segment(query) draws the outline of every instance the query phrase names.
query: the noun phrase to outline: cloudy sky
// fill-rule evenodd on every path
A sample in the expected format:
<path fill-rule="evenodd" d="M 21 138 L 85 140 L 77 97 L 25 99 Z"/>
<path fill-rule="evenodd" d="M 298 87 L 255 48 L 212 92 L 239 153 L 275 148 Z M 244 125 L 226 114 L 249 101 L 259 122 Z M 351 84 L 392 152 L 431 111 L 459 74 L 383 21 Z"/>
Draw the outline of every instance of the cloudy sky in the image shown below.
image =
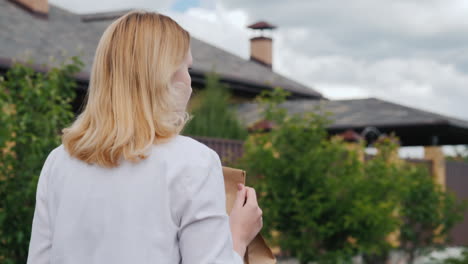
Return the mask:
<path fill-rule="evenodd" d="M 169 14 L 196 37 L 245 58 L 249 57 L 249 37 L 253 34 L 245 26 L 262 19 L 278 26 L 273 34 L 274 40 L 273 69 L 278 72 L 312 87 L 331 99 L 375 97 L 398 103 L 468 120 L 468 18 L 468 0 L 394 0 L 390 1 L 376 0 L 293 0 L 289 1 L 273 0 L 266 1 L 254 0 L 116 0 L 48 0 L 52 3 L 78 13 L 118 10 L 129 8 L 145 8 Z"/>
<path fill-rule="evenodd" d="M 253 35 L 245 26 L 259 20 L 265 20 L 279 26 L 274 33 L 274 70 L 314 88 L 332 99 L 375 97 L 468 120 L 468 17 L 468 0 L 394 0 L 390 1 L 376 0 L 294 0 L 286 2 L 279 0 L 157 0 L 48 0 L 52 3 L 78 13 L 83 13 L 138 8 L 146 8 L 171 15 L 194 36 L 245 58 L 249 56 L 249 36 Z"/>

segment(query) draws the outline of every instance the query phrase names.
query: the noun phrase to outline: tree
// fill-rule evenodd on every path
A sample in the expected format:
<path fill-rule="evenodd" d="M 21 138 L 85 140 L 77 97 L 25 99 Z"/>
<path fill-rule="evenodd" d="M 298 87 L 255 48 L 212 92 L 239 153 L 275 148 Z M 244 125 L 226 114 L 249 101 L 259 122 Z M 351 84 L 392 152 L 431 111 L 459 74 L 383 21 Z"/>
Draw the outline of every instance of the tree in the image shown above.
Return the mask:
<path fill-rule="evenodd" d="M 248 183 L 256 188 L 263 211 L 264 217 L 263 233 L 271 243 L 279 245 L 283 252 L 298 258 L 301 263 L 316 261 L 320 263 L 332 263 L 349 262 L 351 258 L 361 252 L 378 252 L 391 245 L 385 240 L 386 236 L 397 228 L 399 221 L 392 215 L 397 203 L 396 195 L 379 193 L 377 198 L 375 187 L 392 190 L 395 183 L 390 179 L 381 180 L 380 176 L 388 172 L 382 172 L 378 175 L 366 175 L 366 169 L 355 151 L 351 150 L 340 138 L 329 139 L 326 131 L 327 119 L 323 116 L 310 113 L 290 115 L 279 105 L 288 95 L 280 89 L 276 89 L 271 93 L 265 92 L 259 100 L 264 106 L 264 117 L 273 123 L 273 129 L 266 133 L 257 133 L 250 135 L 245 144 L 245 152 L 240 165 L 249 172 Z"/>
<path fill-rule="evenodd" d="M 264 216 L 263 234 L 274 245 L 279 245 L 283 252 L 299 259 L 300 263 L 312 261 L 319 263 L 349 263 L 352 257 L 361 254 L 367 264 L 384 264 L 391 250 L 398 248 L 407 252 L 411 260 L 422 250 L 444 245 L 449 231 L 460 218 L 464 210 L 462 204 L 456 201 L 453 195 L 442 190 L 433 180 L 428 171 L 398 159 L 398 139 L 392 136 L 380 138 L 375 145 L 379 153 L 369 161 L 364 162 L 359 159 L 356 149 L 364 149 L 364 144 L 353 149 L 339 137 L 328 137 L 326 129 L 328 122 L 327 117 L 311 113 L 289 115 L 281 106 L 288 93 L 276 88 L 273 92 L 264 92 L 259 99 L 264 118 L 272 123 L 271 132 L 259 131 L 250 135 L 246 141 L 244 155 L 239 166 L 249 171 L 248 184 L 256 188 L 259 200 Z"/>
<path fill-rule="evenodd" d="M 72 75 L 80 70 L 83 64 L 77 57 L 72 57 L 71 61 L 51 69 L 46 73 L 40 73 L 25 65 L 15 64 L 8 71 L 4 77 L 0 79 L 0 152 L 0 262 L 8 264 L 13 263 L 26 263 L 27 254 L 35 202 L 36 186 L 43 163 L 51 150 L 60 144 L 60 129 L 68 125 L 74 117 L 71 104 L 75 96 L 74 90 L 76 85 Z"/>
<path fill-rule="evenodd" d="M 408 263 L 414 263 L 414 259 L 419 255 L 423 255 L 431 250 L 445 247 L 446 243 L 449 239 L 449 233 L 456 223 L 463 220 L 463 215 L 467 207 L 467 203 L 463 201 L 457 201 L 453 193 L 444 190 L 431 178 L 429 173 L 425 170 L 417 167 L 406 168 L 405 183 L 406 188 L 402 196 L 402 206 L 401 215 L 403 220 L 403 224 L 401 228 L 401 249 L 408 254 Z"/>
<path fill-rule="evenodd" d="M 229 108 L 229 99 L 230 95 L 225 84 L 220 83 L 219 78 L 215 73 L 211 73 L 206 76 L 206 86 L 204 90 L 200 92 L 199 97 L 201 101 L 199 105 L 196 106 L 192 113 L 193 119 L 189 121 L 184 130 L 184 134 L 195 136 L 202 136 L 223 138 L 236 139 L 245 139 L 247 135 L 247 130 L 239 122 L 234 111 Z"/>
<path fill-rule="evenodd" d="M 392 200 L 395 206 L 395 215 L 401 220 L 398 229 L 397 248 L 405 252 L 409 263 L 413 263 L 416 257 L 436 249 L 440 249 L 445 247 L 449 238 L 449 232 L 457 222 L 463 219 L 463 213 L 466 207 L 464 202 L 457 201 L 453 194 L 443 190 L 432 178 L 431 174 L 426 167 L 418 166 L 401 161 L 396 154 L 398 149 L 397 138 L 388 137 L 380 139 L 375 146 L 379 151 L 375 158 L 365 164 L 367 177 L 379 178 L 382 182 L 390 181 L 383 185 L 374 185 L 375 194 L 374 198 L 384 201 Z M 383 263 L 388 257 L 390 248 L 379 252 L 364 252 L 363 256 L 367 263 Z"/>
<path fill-rule="evenodd" d="M 376 155 L 364 163 L 364 180 L 359 188 L 360 192 L 365 192 L 369 200 L 367 204 L 380 207 L 380 212 L 384 212 L 384 214 L 376 214 L 371 221 L 375 225 L 369 228 L 385 228 L 379 232 L 375 233 L 381 236 L 368 237 L 364 240 L 367 244 L 361 253 L 366 264 L 381 264 L 386 263 L 391 250 L 395 249 L 399 244 L 398 232 L 402 222 L 399 214 L 401 201 L 401 194 L 404 190 L 405 178 L 405 174 L 402 172 L 404 163 L 399 160 L 397 155 L 398 145 L 398 140 L 394 135 L 380 137 L 373 145 L 378 150 Z M 365 230 L 363 235 L 367 236 Z"/>

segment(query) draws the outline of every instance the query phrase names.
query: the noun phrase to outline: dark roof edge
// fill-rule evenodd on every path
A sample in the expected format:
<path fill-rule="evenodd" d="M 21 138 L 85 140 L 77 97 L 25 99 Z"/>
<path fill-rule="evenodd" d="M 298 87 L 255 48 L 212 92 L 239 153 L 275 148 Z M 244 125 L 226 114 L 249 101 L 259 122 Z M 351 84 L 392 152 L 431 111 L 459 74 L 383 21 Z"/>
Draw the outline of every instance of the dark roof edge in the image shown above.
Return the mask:
<path fill-rule="evenodd" d="M 275 86 L 263 84 L 256 82 L 242 79 L 230 76 L 223 75 L 219 75 L 221 80 L 229 84 L 233 84 L 234 86 L 239 85 L 244 85 L 252 87 L 255 87 L 259 89 L 268 89 L 272 90 Z M 288 89 L 283 87 L 286 91 L 290 92 L 292 96 L 299 96 L 300 98 L 307 99 L 325 99 L 321 94 L 315 93 L 315 92 L 311 90 L 311 93 L 303 93 L 301 92 L 288 90 Z M 191 70 L 190 73 L 195 75 L 198 77 L 204 77 L 208 72 L 197 70 Z M 252 91 L 259 92 L 258 90 L 250 90 Z"/>
<path fill-rule="evenodd" d="M 441 122 L 445 122 L 453 126 L 463 127 L 468 128 L 468 121 L 454 117 L 451 117 L 444 114 L 441 114 L 422 109 L 417 108 L 397 103 L 372 97 L 368 99 L 370 99 L 375 100 L 396 106 L 402 107 L 425 114 L 438 116 Z M 460 123 L 462 124 L 464 125 L 460 125 Z"/>
<path fill-rule="evenodd" d="M 457 126 L 458 128 L 458 125 L 450 123 L 448 120 L 439 120 L 436 122 L 426 122 L 404 123 L 395 123 L 373 124 L 351 125 L 332 125 L 328 126 L 328 129 L 335 130 L 357 129 L 363 129 L 367 127 L 374 127 L 383 129 L 392 128 L 416 127 L 429 126 Z M 465 127 L 465 129 L 468 129 L 468 127 Z"/>
<path fill-rule="evenodd" d="M 248 89 L 249 91 L 254 92 L 261 92 L 258 90 L 265 89 L 272 89 L 273 87 L 269 85 L 261 84 L 256 82 L 244 80 L 237 78 L 221 75 L 220 74 L 221 81 L 231 84 L 233 84 L 236 88 L 238 85 L 254 87 L 260 89 Z M 51 68 L 44 65 L 35 64 L 8 58 L 0 57 L 0 69 L 6 70 L 10 68 L 14 63 L 19 63 L 30 66 L 36 71 L 45 73 Z M 77 81 L 81 83 L 85 83 L 89 82 L 90 76 L 89 72 L 80 72 L 74 75 L 74 76 Z M 313 99 L 324 98 L 320 95 L 310 94 L 292 91 L 287 90 L 294 96 L 298 96 L 305 99 L 308 98 Z M 191 70 L 190 73 L 195 75 L 198 77 L 203 77 L 209 72 L 205 72 L 197 70 Z"/>
<path fill-rule="evenodd" d="M 441 124 L 445 122 L 448 124 L 455 126 L 462 127 L 466 127 L 464 126 L 465 124 L 467 128 L 468 126 L 468 121 L 458 118 L 434 112 L 405 105 L 386 100 L 381 99 L 374 97 L 368 97 L 366 98 L 365 97 L 361 98 L 345 99 L 331 100 L 334 102 L 342 102 L 361 101 L 365 101 L 374 100 L 378 101 L 382 103 L 393 105 L 401 108 L 405 108 L 410 110 L 415 111 L 429 115 L 436 116 L 438 117 L 440 122 L 437 122 L 437 124 Z M 304 99 L 305 102 L 309 99 Z M 461 122 L 463 125 L 460 125 Z"/>
<path fill-rule="evenodd" d="M 44 65 L 26 62 L 14 59 L 0 57 L 0 70 L 8 70 L 13 65 L 16 63 L 23 64 L 21 65 L 26 65 L 38 72 L 45 73 L 49 71 L 51 67 Z M 85 72 L 79 72 L 75 74 L 74 73 L 74 78 L 80 83 L 88 83 L 89 81 L 89 73 Z"/>
<path fill-rule="evenodd" d="M 435 116 L 432 122 L 425 122 L 403 123 L 391 123 L 393 122 L 378 124 L 379 125 L 373 124 L 341 125 L 333 125 L 327 126 L 331 129 L 339 130 L 348 129 L 359 129 L 372 126 L 375 127 L 385 128 L 392 127 L 398 127 L 421 126 L 446 126 L 455 127 L 463 129 L 468 129 L 468 123 L 467 121 L 438 114 L 426 111 L 420 110 L 419 109 L 393 103 L 379 99 L 375 98 L 363 98 L 359 99 L 331 100 L 331 102 L 353 101 L 356 100 L 367 100 L 371 99 L 376 100 L 387 103 L 393 104 L 403 108 L 408 108 L 412 110 L 421 111 L 426 114 Z M 249 102 L 247 103 L 243 103 L 243 105 L 249 105 L 255 107 L 255 109 L 259 109 L 259 103 Z M 309 99 L 299 100 L 300 101 L 310 101 Z M 314 104 L 316 102 L 321 103 L 317 100 L 314 100 Z M 285 103 L 292 102 L 290 101 L 286 101 Z M 324 101 L 329 101 L 327 100 L 321 99 Z"/>

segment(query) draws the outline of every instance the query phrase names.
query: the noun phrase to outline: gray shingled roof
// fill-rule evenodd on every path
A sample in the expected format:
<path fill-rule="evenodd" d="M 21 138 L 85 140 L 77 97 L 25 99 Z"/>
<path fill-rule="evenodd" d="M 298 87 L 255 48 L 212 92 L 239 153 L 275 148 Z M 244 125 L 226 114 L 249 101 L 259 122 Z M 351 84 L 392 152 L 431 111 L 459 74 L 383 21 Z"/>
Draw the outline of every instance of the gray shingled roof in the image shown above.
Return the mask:
<path fill-rule="evenodd" d="M 395 132 L 401 138 L 403 145 L 428 145 L 433 143 L 433 137 L 437 135 L 438 141 L 436 144 L 468 144 L 468 121 L 458 119 L 405 106 L 374 98 L 366 99 L 342 100 L 331 101 L 325 100 L 302 100 L 288 101 L 280 105 L 288 110 L 289 113 L 293 114 L 311 111 L 317 113 L 331 113 L 330 118 L 332 122 L 328 128 L 329 132 L 338 133 L 351 129 L 359 132 L 368 127 L 374 127 L 385 133 Z M 246 126 L 251 126 L 262 118 L 259 105 L 255 103 L 246 103 L 238 106 L 237 110 L 239 118 Z"/>
<path fill-rule="evenodd" d="M 85 63 L 85 72 L 89 73 L 91 68 L 95 50 L 102 33 L 113 20 L 83 22 L 82 16 L 69 12 L 50 4 L 48 18 L 39 18 L 8 1 L 0 1 L 0 58 L 7 59 L 15 58 L 22 60 L 32 58 L 36 64 L 50 64 L 50 58 L 53 57 L 60 61 L 65 57 L 78 54 Z M 308 98 L 322 98 L 321 94 L 311 88 L 287 78 L 274 72 L 269 68 L 252 61 L 246 60 L 207 43 L 192 37 L 192 52 L 194 59 L 193 71 L 204 73 L 215 69 L 223 78 L 246 84 L 257 89 L 280 86 L 296 95 Z"/>

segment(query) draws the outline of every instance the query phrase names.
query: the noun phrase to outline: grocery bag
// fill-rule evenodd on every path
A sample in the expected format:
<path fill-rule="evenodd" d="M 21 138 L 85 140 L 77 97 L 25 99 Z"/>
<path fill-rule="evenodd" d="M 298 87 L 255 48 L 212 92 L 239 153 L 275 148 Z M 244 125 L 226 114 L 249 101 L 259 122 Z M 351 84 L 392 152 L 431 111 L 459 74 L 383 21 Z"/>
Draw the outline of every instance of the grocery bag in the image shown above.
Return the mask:
<path fill-rule="evenodd" d="M 260 233 L 252 240 L 252 241 L 247 247 L 245 256 L 244 257 L 244 264 L 276 264 L 276 259 L 271 250 L 268 246 L 263 238 Z M 237 184 L 240 183 L 245 184 L 246 176 L 246 172 L 242 170 L 228 167 L 223 167 L 223 171 L 225 187 L 226 195 L 226 209 L 229 216 L 236 198 L 237 190 Z"/>

